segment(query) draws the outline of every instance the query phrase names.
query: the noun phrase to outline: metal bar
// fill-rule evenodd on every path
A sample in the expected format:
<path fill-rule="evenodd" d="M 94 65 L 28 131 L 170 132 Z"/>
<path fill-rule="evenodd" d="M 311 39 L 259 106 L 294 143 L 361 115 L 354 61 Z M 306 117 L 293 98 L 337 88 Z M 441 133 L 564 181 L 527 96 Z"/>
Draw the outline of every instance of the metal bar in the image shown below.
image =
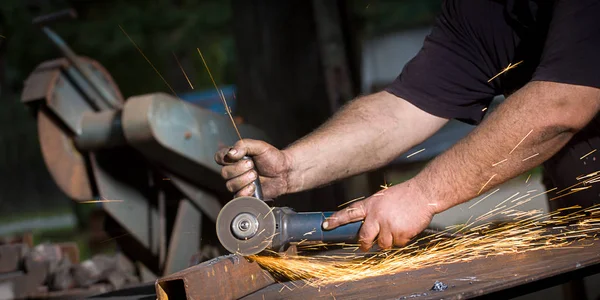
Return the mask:
<path fill-rule="evenodd" d="M 339 299 L 362 299 L 373 297 L 384 299 L 471 299 L 475 298 L 494 299 L 507 299 L 566 282 L 577 277 L 582 277 L 600 272 L 600 244 L 582 246 L 576 243 L 570 247 L 502 255 L 494 257 L 484 257 L 467 262 L 456 263 L 405 270 L 400 270 L 396 273 L 336 284 L 322 286 L 318 289 L 300 282 L 274 284 L 242 299 L 331 299 L 335 297 Z M 443 291 L 432 291 L 431 289 L 436 281 L 441 281 L 449 287 Z M 293 287 L 293 291 L 286 289 L 283 284 Z"/>
<path fill-rule="evenodd" d="M 157 280 L 155 286 L 158 298 L 158 300 L 181 299 L 237 299 L 245 296 L 274 283 L 274 278 L 267 272 L 262 269 L 257 263 L 248 261 L 246 258 L 238 255 L 227 255 L 211 260 Z"/>
<path fill-rule="evenodd" d="M 85 79 L 104 102 L 113 108 L 120 108 L 121 106 L 113 94 L 108 91 L 105 85 L 99 82 L 97 77 L 86 67 L 81 64 L 77 56 L 57 34 L 48 27 L 44 26 L 42 30 L 55 45 L 72 64 L 79 73 Z"/>
<path fill-rule="evenodd" d="M 123 133 L 121 121 L 121 111 L 104 111 L 96 113 L 90 112 L 84 112 L 81 118 L 80 125 L 80 134 L 74 138 L 74 142 L 79 150 L 91 151 L 110 148 L 118 146 L 126 145 L 126 141 Z"/>

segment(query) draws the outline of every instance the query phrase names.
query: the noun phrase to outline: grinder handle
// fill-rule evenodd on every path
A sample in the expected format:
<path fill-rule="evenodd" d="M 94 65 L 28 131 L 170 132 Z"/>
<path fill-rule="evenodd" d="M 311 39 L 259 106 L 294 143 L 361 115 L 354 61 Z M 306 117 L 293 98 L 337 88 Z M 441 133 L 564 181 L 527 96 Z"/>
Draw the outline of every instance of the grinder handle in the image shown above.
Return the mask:
<path fill-rule="evenodd" d="M 253 168 L 257 175 L 257 177 L 252 184 L 254 185 L 254 191 L 252 195 L 252 197 L 259 199 L 264 201 L 262 189 L 258 172 L 256 165 L 251 157 L 247 156 L 245 156 L 241 159 L 249 160 L 253 162 Z"/>

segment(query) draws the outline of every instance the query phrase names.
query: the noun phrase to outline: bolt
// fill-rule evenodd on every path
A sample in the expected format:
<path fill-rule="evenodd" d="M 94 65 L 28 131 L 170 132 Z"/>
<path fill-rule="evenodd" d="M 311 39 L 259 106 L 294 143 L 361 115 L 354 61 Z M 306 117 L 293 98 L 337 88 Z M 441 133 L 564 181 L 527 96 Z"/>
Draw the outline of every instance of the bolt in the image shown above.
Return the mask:
<path fill-rule="evenodd" d="M 247 231 L 250 227 L 250 222 L 247 220 L 242 220 L 244 221 L 240 222 L 239 226 L 240 230 L 245 231 Z"/>

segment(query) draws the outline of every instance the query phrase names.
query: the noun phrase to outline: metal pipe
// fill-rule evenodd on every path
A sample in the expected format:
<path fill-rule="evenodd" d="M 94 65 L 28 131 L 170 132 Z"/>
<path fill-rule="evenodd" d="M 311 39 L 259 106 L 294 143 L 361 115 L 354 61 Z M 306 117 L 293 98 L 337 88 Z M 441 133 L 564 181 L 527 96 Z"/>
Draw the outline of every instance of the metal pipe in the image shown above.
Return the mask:
<path fill-rule="evenodd" d="M 82 115 L 81 122 L 81 134 L 74 138 L 74 143 L 79 150 L 88 151 L 92 151 L 120 146 L 127 144 L 123 131 L 121 119 L 121 111 L 115 111 L 104 111 L 96 113 L 91 112 L 87 112 Z"/>

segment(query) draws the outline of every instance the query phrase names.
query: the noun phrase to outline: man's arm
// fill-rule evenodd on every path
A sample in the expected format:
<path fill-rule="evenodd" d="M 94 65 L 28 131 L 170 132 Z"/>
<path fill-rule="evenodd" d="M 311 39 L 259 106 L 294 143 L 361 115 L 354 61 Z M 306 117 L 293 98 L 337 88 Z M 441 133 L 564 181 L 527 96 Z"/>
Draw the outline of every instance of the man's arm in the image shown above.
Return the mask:
<path fill-rule="evenodd" d="M 313 188 L 333 181 L 351 176 L 384 166 L 403 153 L 428 138 L 440 129 L 448 120 L 430 114 L 414 106 L 405 100 L 387 92 L 383 91 L 356 100 L 350 103 L 314 132 L 296 142 L 283 151 L 291 158 L 292 166 L 290 174 L 291 192 L 296 192 Z"/>
<path fill-rule="evenodd" d="M 251 195 L 253 189 L 251 183 L 257 174 L 252 170 L 252 162 L 239 160 L 246 155 L 252 156 L 259 173 L 265 197 L 271 198 L 288 193 L 293 193 L 317 187 L 339 179 L 344 178 L 383 166 L 404 152 L 428 138 L 441 128 L 449 120 L 429 114 L 396 96 L 385 91 L 359 98 L 349 103 L 318 129 L 281 151 L 262 141 L 250 140 L 242 140 L 235 144 L 231 150 L 225 148 L 215 154 L 216 162 L 223 165 L 222 174 L 227 181 L 227 188 L 239 196 Z"/>
<path fill-rule="evenodd" d="M 540 164 L 554 155 L 572 138 L 574 134 L 590 122 L 600 109 L 600 89 L 590 87 L 548 82 L 531 82 L 506 100 L 504 104 L 468 136 L 429 164 L 413 181 L 434 204 L 435 212 L 440 212 L 460 203 L 467 201 L 505 181 L 514 177 Z"/>
<path fill-rule="evenodd" d="M 510 97 L 475 130 L 446 152 L 435 159 L 416 176 L 407 182 L 393 186 L 367 199 L 357 202 L 331 216 L 322 226 L 326 229 L 331 229 L 350 222 L 364 220 L 359 236 L 362 250 L 368 250 L 376 239 L 381 248 L 387 248 L 393 245 L 404 245 L 414 236 L 427 227 L 433 215 L 460 203 L 465 202 L 499 184 L 528 170 L 549 158 L 564 146 L 573 135 L 591 121 L 600 109 L 600 89 L 582 86 L 548 82 L 531 82 Z"/>

